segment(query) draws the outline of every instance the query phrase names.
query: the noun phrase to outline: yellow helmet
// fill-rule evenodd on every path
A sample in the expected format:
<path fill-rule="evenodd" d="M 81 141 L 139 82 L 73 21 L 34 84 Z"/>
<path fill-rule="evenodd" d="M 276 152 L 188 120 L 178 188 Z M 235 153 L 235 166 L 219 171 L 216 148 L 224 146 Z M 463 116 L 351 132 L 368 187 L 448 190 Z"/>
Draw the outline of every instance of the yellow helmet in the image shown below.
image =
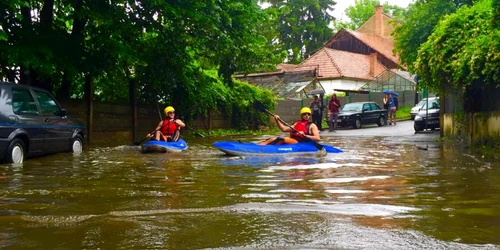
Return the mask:
<path fill-rule="evenodd" d="M 311 112 L 310 108 L 306 107 L 303 107 L 300 111 L 300 113 L 301 115 L 305 113 L 307 113 L 311 114 Z"/>
<path fill-rule="evenodd" d="M 167 114 L 170 112 L 174 112 L 176 110 L 171 106 L 169 106 L 164 109 L 164 113 Z"/>

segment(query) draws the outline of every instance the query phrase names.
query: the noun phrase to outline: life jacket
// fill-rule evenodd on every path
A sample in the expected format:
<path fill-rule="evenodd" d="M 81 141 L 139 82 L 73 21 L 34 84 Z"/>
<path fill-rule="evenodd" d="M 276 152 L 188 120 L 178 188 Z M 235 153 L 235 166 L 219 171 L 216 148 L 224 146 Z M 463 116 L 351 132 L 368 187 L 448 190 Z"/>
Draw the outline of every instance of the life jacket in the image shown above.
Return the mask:
<path fill-rule="evenodd" d="M 290 137 L 291 137 L 299 141 L 303 140 L 303 138 L 298 132 L 302 131 L 303 133 L 307 135 L 312 135 L 309 133 L 310 127 L 310 125 L 314 122 L 311 122 L 307 120 L 300 120 L 296 122 L 294 128 L 297 132 L 294 131 L 290 133 Z"/>
<path fill-rule="evenodd" d="M 172 136 L 179 128 L 175 122 L 170 122 L 170 119 L 164 119 L 163 122 L 162 126 L 160 129 L 161 133 L 164 135 L 168 136 Z"/>

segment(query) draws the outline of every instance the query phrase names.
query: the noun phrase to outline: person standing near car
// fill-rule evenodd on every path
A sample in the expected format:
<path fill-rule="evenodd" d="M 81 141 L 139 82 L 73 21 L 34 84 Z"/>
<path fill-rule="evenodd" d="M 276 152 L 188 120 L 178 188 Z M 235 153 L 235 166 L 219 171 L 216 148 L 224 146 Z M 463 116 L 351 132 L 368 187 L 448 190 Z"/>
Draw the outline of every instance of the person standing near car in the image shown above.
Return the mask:
<path fill-rule="evenodd" d="M 336 127 L 337 123 L 337 118 L 339 113 L 340 107 L 340 101 L 337 97 L 336 93 L 335 92 L 332 96 L 332 100 L 331 98 L 328 105 L 329 113 L 329 131 L 331 132 L 335 132 Z"/>
<path fill-rule="evenodd" d="M 389 94 L 389 111 L 388 109 L 389 117 L 389 125 L 396 125 L 396 102 L 393 96 L 393 94 Z"/>
<path fill-rule="evenodd" d="M 310 104 L 310 108 L 312 111 L 312 122 L 315 123 L 319 130 L 321 130 L 321 113 L 322 105 L 317 95 L 314 95 L 313 98 L 312 102 Z"/>
<path fill-rule="evenodd" d="M 385 96 L 383 98 L 383 105 L 384 109 L 389 110 L 389 97 L 386 93 Z"/>

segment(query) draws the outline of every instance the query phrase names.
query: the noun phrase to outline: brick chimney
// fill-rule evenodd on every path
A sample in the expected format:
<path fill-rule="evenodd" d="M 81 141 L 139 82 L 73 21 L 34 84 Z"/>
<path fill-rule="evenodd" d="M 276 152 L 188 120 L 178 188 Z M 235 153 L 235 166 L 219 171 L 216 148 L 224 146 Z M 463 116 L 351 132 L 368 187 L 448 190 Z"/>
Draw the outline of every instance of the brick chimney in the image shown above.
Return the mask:
<path fill-rule="evenodd" d="M 370 53 L 369 58 L 369 74 L 373 76 L 375 76 L 375 72 L 377 64 L 377 53 Z"/>
<path fill-rule="evenodd" d="M 377 35 L 383 37 L 384 35 L 383 15 L 383 6 L 381 5 L 377 5 L 379 6 L 375 6 L 375 35 Z"/>

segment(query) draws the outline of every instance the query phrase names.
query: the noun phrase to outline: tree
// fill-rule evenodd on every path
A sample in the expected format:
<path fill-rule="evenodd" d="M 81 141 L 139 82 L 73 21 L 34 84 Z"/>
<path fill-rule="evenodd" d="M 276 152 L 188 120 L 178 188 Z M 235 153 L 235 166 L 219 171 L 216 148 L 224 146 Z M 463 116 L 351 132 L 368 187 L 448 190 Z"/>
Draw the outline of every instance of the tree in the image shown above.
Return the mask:
<path fill-rule="evenodd" d="M 0 68 L 3 75 L 13 81 L 20 74 L 19 83 L 38 85 L 50 89 L 55 89 L 61 97 L 80 95 L 82 78 L 91 74 L 98 90 L 96 97 L 108 100 L 119 99 L 125 96 L 128 89 L 124 87 L 130 77 L 139 77 L 147 79 L 155 79 L 155 88 L 167 89 L 176 85 L 188 84 L 192 71 L 181 70 L 186 64 L 201 69 L 217 69 L 227 83 L 231 83 L 231 75 L 236 71 L 251 71 L 269 67 L 283 60 L 258 29 L 267 17 L 253 0 L 229 1 L 175 1 L 163 2 L 116 0 L 109 1 L 91 0 L 46 0 L 42 1 L 0 1 L 0 28 Z M 170 69 L 167 75 L 171 78 L 157 77 L 159 71 L 153 73 L 154 69 Z M 149 72 L 153 75 L 140 75 L 135 71 L 146 66 L 152 68 L 141 73 Z M 157 56 L 169 58 L 159 61 Z M 179 82 L 171 79 L 184 79 Z M 151 82 L 143 79 L 142 82 Z"/>
<path fill-rule="evenodd" d="M 280 45 L 282 50 L 287 51 L 288 55 L 286 61 L 290 63 L 296 63 L 300 62 L 319 49 L 333 35 L 332 31 L 329 25 L 334 19 L 328 12 L 333 10 L 335 3 L 333 0 L 269 0 L 270 7 L 266 10 L 272 12 L 277 11 L 278 15 L 273 28 L 278 31 L 278 35 L 277 40 Z"/>
<path fill-rule="evenodd" d="M 497 66 L 500 65 L 500 30 L 494 26 L 495 14 L 496 6 L 491 5 L 497 0 L 482 0 L 470 7 L 466 6 L 461 8 L 455 13 L 450 15 L 445 18 L 436 26 L 434 31 L 427 41 L 420 47 L 417 60 L 415 64 L 415 71 L 426 81 L 424 81 L 430 89 L 437 91 L 444 85 L 452 86 L 457 89 L 462 89 L 472 84 L 476 85 L 493 84 L 500 87 L 500 73 Z"/>
<path fill-rule="evenodd" d="M 352 30 L 356 30 L 372 16 L 374 15 L 375 11 L 375 6 L 381 5 L 379 0 L 355 0 L 355 5 L 348 7 L 345 11 L 346 16 L 349 18 L 349 21 L 340 20 L 336 20 L 333 22 L 334 30 L 338 31 L 343 28 Z M 383 5 L 383 12 L 386 14 L 398 19 L 402 18 L 406 14 L 406 9 L 395 5 L 389 5 L 386 1 Z"/>
<path fill-rule="evenodd" d="M 428 37 L 432 34 L 434 28 L 443 17 L 456 11 L 458 7 L 470 5 L 474 3 L 474 0 L 419 0 L 414 4 L 410 5 L 406 18 L 403 18 L 402 24 L 396 28 L 394 32 L 395 42 L 395 46 L 394 51 L 399 55 L 402 65 L 406 66 L 410 72 L 415 72 L 414 64 L 417 59 L 418 50 L 423 43 L 427 41 Z"/>

